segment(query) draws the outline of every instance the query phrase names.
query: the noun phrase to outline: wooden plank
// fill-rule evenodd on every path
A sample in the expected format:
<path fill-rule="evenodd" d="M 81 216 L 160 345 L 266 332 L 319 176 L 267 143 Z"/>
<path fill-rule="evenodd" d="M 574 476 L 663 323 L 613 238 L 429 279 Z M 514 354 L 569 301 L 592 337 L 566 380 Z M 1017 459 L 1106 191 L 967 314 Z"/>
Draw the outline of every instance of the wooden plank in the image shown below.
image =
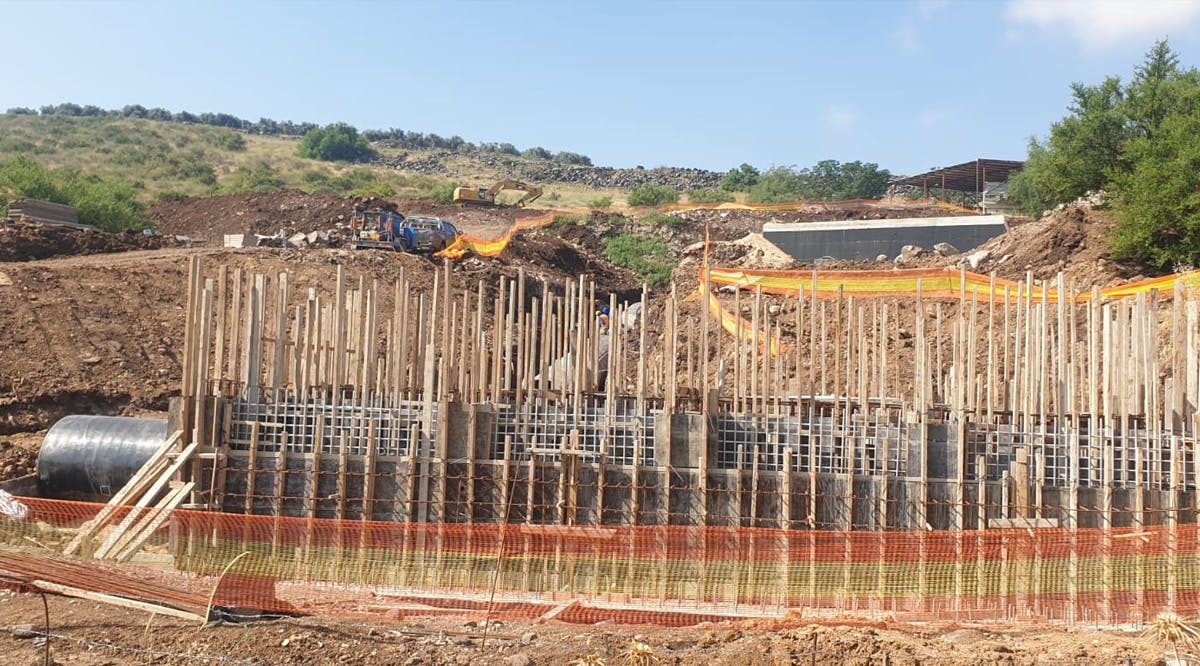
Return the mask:
<path fill-rule="evenodd" d="M 189 459 L 199 446 L 195 441 L 186 447 L 177 457 L 174 463 L 158 476 L 154 482 L 135 504 L 133 509 L 125 517 L 110 536 L 98 547 L 94 554 L 95 559 L 102 559 L 106 556 L 117 540 L 134 522 L 145 508 L 154 500 Z"/>
<path fill-rule="evenodd" d="M 139 551 L 141 547 L 161 526 L 171 514 L 187 497 L 195 485 L 192 481 L 174 489 L 150 510 L 119 539 L 108 554 L 108 558 L 120 562 L 127 562 Z"/>
<path fill-rule="evenodd" d="M 75 536 L 64 549 L 64 554 L 69 555 L 76 553 L 84 540 L 104 526 L 118 507 L 141 495 L 148 486 L 156 481 L 158 468 L 166 464 L 165 461 L 172 448 L 179 442 L 183 435 L 183 431 L 176 431 L 164 442 L 163 446 L 156 450 L 146 462 L 97 514 L 94 518 L 81 526 Z"/>
<path fill-rule="evenodd" d="M 33 580 L 32 584 L 40 589 L 56 594 L 109 604 L 142 611 L 154 614 L 169 616 L 197 622 L 204 622 L 208 619 L 202 615 L 171 607 L 90 591 L 42 580 Z"/>

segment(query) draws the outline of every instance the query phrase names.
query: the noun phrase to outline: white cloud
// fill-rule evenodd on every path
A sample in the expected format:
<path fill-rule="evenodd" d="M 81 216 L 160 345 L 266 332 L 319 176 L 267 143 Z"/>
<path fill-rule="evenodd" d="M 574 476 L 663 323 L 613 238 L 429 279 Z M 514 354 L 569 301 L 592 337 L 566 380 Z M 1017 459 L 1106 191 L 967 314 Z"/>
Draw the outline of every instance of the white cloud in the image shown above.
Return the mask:
<path fill-rule="evenodd" d="M 917 6 L 919 12 L 923 18 L 928 18 L 946 8 L 950 5 L 950 0 L 918 0 Z"/>
<path fill-rule="evenodd" d="M 858 115 L 851 107 L 836 105 L 827 107 L 825 113 L 825 124 L 827 128 L 834 131 L 843 132 L 851 130 L 856 123 Z"/>
<path fill-rule="evenodd" d="M 1200 24 L 1200 0 L 1025 0 L 1010 0 L 1005 13 L 1010 22 L 1029 23 L 1045 31 L 1064 31 L 1070 33 L 1088 49 L 1098 50 L 1129 41 L 1141 41 L 1165 36 Z"/>
<path fill-rule="evenodd" d="M 912 54 L 916 53 L 922 49 L 922 42 L 918 34 L 916 27 L 910 22 L 902 20 L 896 28 L 893 36 L 901 50 L 907 53 Z"/>

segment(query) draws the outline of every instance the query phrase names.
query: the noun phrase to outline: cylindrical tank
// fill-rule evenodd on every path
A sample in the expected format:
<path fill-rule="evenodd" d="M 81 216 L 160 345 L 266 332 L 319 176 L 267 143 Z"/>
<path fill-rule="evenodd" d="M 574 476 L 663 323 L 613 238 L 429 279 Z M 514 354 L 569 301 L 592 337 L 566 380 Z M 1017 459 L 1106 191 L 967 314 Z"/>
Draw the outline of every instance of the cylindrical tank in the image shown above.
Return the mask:
<path fill-rule="evenodd" d="M 88 501 L 108 501 L 165 442 L 168 435 L 166 419 L 146 419 L 107 416 L 73 415 L 60 419 L 46 434 L 38 456 L 37 471 L 39 493 L 42 497 Z"/>

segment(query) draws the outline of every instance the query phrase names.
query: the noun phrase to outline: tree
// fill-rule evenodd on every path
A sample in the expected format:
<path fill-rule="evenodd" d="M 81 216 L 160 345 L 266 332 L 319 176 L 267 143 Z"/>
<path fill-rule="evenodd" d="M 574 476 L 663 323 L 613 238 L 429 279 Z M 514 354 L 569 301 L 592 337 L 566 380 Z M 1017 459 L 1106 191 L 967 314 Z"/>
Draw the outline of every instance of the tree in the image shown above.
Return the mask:
<path fill-rule="evenodd" d="M 313 129 L 305 134 L 297 151 L 299 157 L 328 161 L 353 161 L 375 156 L 375 152 L 353 126 L 343 123 L 334 123 L 323 128 Z"/>
<path fill-rule="evenodd" d="M 891 174 L 887 169 L 879 169 L 877 164 L 857 161 L 844 163 L 833 160 L 823 160 L 812 167 L 798 171 L 788 167 L 774 167 L 758 177 L 756 183 L 750 188 L 748 199 L 753 202 L 781 202 L 799 200 L 824 200 L 875 199 L 884 196 Z"/>
<path fill-rule="evenodd" d="M 1119 216 L 1111 238 L 1111 245 L 1115 256 L 1158 268 L 1167 268 L 1177 265 L 1194 267 L 1200 265 L 1200 144 L 1195 139 L 1200 133 L 1200 86 L 1193 86 L 1186 96 L 1190 101 L 1190 111 L 1164 115 L 1149 132 L 1131 140 L 1124 154 L 1131 165 L 1128 170 L 1115 173 L 1110 184 Z"/>
<path fill-rule="evenodd" d="M 732 169 L 727 173 L 720 186 L 724 190 L 732 192 L 737 191 L 749 191 L 757 182 L 760 172 L 754 167 L 746 163 L 742 163 L 738 168 Z"/>
<path fill-rule="evenodd" d="M 1098 85 L 1073 84 L 1070 114 L 1052 126 L 1044 143 L 1031 138 L 1025 168 L 1010 179 L 1009 195 L 1024 211 L 1032 214 L 1075 199 L 1090 190 L 1107 190 L 1113 196 L 1117 222 L 1109 239 L 1115 257 L 1162 269 L 1174 263 L 1194 265 L 1200 262 L 1200 150 L 1194 138 L 1200 130 L 1200 75 L 1195 68 L 1181 69 L 1178 57 L 1164 40 L 1155 43 L 1127 85 L 1111 75 Z"/>
<path fill-rule="evenodd" d="M 548 160 L 552 158 L 553 154 L 548 150 L 539 146 L 528 148 L 523 152 L 523 156 L 527 158 L 533 159 Z"/>
<path fill-rule="evenodd" d="M 777 166 L 770 169 L 757 177 L 754 185 L 750 187 L 748 198 L 750 202 L 762 203 L 794 201 L 802 198 L 801 193 L 804 189 L 804 183 L 802 174 L 789 167 Z"/>
<path fill-rule="evenodd" d="M 806 171 L 804 199 L 835 200 L 880 198 L 886 191 L 888 182 L 891 177 L 890 171 L 879 169 L 877 164 L 857 162 L 840 163 L 835 160 L 825 160 Z"/>
<path fill-rule="evenodd" d="M 1043 144 L 1034 139 L 1029 141 L 1029 153 L 1024 169 L 1010 178 L 1010 196 L 1019 208 L 1031 214 L 1076 198 L 1089 191 L 1105 188 L 1110 172 L 1120 168 L 1121 155 L 1129 134 L 1124 102 L 1125 93 L 1118 78 L 1111 76 L 1098 86 L 1087 86 L 1080 83 L 1072 84 L 1073 103 L 1070 108 L 1073 114 L 1052 125 L 1049 139 Z"/>
<path fill-rule="evenodd" d="M 561 151 L 554 156 L 554 160 L 565 164 L 574 165 L 591 166 L 592 162 L 590 158 L 585 155 L 568 151 Z"/>

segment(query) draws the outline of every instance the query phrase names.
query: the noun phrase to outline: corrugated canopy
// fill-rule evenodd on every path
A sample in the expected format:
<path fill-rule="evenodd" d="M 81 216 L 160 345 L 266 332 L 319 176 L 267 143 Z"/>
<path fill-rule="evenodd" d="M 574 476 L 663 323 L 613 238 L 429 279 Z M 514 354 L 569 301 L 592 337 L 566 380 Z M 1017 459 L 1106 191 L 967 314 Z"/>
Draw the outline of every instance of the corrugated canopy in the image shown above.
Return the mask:
<path fill-rule="evenodd" d="M 926 187 L 934 187 L 963 192 L 978 193 L 984 190 L 986 182 L 1003 182 L 1007 180 L 1010 172 L 1021 169 L 1025 165 L 1023 161 L 984 159 L 977 159 L 972 161 L 948 167 L 936 169 L 925 173 L 893 180 L 892 184 Z"/>

